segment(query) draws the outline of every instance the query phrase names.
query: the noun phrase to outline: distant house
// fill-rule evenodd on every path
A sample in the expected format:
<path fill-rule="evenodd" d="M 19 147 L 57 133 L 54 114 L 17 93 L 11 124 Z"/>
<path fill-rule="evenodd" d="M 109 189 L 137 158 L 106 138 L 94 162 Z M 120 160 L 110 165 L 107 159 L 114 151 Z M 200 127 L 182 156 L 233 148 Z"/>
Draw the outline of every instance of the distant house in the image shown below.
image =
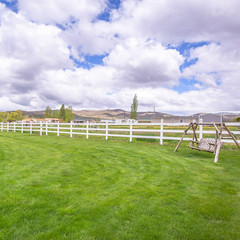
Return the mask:
<path fill-rule="evenodd" d="M 120 124 L 125 123 L 125 119 L 115 119 L 115 123 L 118 124 Z"/>
<path fill-rule="evenodd" d="M 73 119 L 73 121 L 71 122 L 76 123 L 80 123 L 78 124 L 82 123 L 86 123 L 88 121 L 85 119 Z"/>
<path fill-rule="evenodd" d="M 208 113 L 210 114 L 206 114 L 200 115 L 198 121 L 200 122 L 201 119 L 203 123 L 212 123 L 210 122 L 221 123 L 222 121 L 222 117 L 223 116 L 214 114 Z"/>
<path fill-rule="evenodd" d="M 115 122 L 117 124 L 130 124 L 130 123 L 134 124 L 138 123 L 138 120 L 132 119 L 116 119 Z"/>
<path fill-rule="evenodd" d="M 23 123 L 33 123 L 35 120 L 34 118 L 26 118 L 22 120 L 21 122 L 23 122 Z M 20 122 L 20 121 L 19 121 Z"/>
<path fill-rule="evenodd" d="M 54 118 L 45 118 L 43 121 L 50 123 L 53 123 L 62 122 L 62 119 Z"/>
<path fill-rule="evenodd" d="M 138 123 L 152 123 L 152 119 L 140 119 L 139 118 Z"/>
<path fill-rule="evenodd" d="M 61 124 L 62 120 L 63 119 L 51 118 L 46 118 L 42 119 L 34 118 L 26 118 L 21 121 L 24 123 L 40 123 L 40 122 L 44 123 L 46 122 L 51 123 L 55 123 L 60 122 Z"/>
<path fill-rule="evenodd" d="M 44 119 L 39 119 L 41 118 L 37 119 L 36 120 L 37 123 L 43 122 L 41 123 L 47 122 L 47 120 L 43 118 Z"/>
<path fill-rule="evenodd" d="M 79 124 L 88 123 L 86 122 L 91 123 L 96 123 L 97 122 L 96 119 L 93 118 L 83 117 L 78 118 L 80 117 L 76 117 L 71 121 L 74 123 Z"/>
<path fill-rule="evenodd" d="M 161 119 L 159 118 L 153 118 L 151 122 L 154 123 L 160 123 L 163 118 L 164 123 L 188 123 L 196 121 L 196 120 L 197 119 L 192 116 L 165 116 L 167 117 L 162 117 Z"/>
<path fill-rule="evenodd" d="M 127 119 L 126 122 L 127 124 L 134 123 L 132 124 L 137 124 L 138 122 L 138 120 L 132 119 Z"/>
<path fill-rule="evenodd" d="M 106 120 L 102 119 L 104 120 L 100 120 L 100 123 L 115 123 L 115 120 Z"/>

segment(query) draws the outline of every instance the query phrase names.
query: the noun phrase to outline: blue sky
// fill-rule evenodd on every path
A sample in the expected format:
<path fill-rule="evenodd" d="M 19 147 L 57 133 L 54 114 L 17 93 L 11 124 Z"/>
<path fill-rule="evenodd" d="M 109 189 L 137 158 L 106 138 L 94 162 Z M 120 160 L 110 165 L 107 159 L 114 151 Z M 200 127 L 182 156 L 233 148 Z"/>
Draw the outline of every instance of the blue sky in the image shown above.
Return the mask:
<path fill-rule="evenodd" d="M 239 1 L 234 0 L 227 4 L 224 0 L 199 1 L 182 0 L 181 3 L 171 0 L 156 1 L 152 0 L 93 0 L 89 1 L 81 0 L 53 0 L 49 1 L 25 0 L 0 0 L 0 59 L 2 63 L 0 69 L 0 82 L 5 90 L 0 96 L 0 110 L 9 110 L 20 109 L 27 110 L 42 109 L 47 105 L 57 108 L 63 103 L 77 109 L 90 109 L 121 108 L 129 110 L 134 93 L 138 94 L 140 111 L 151 111 L 155 105 L 157 111 L 179 114 L 191 114 L 195 112 L 224 111 L 238 111 L 240 107 L 236 100 L 239 96 L 239 51 L 239 17 L 237 11 L 240 6 Z"/>
<path fill-rule="evenodd" d="M 4 0 L 0 0 L 1 3 L 6 4 L 4 5 L 13 11 L 16 12 L 18 11 L 17 5 L 18 1 L 16 0 L 8 1 Z"/>

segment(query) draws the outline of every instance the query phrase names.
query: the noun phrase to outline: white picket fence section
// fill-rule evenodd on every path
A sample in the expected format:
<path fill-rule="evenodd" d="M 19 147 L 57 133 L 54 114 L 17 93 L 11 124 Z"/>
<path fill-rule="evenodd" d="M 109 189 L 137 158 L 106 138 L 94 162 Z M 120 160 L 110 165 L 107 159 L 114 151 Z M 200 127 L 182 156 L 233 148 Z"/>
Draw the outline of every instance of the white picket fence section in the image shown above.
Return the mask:
<path fill-rule="evenodd" d="M 85 135 L 87 139 L 91 136 L 104 136 L 107 141 L 109 137 L 116 137 L 129 138 L 130 143 L 135 138 L 153 139 L 157 139 L 162 146 L 164 140 L 180 140 L 182 133 L 183 135 L 184 130 L 183 126 L 188 126 L 188 123 L 164 123 L 163 120 L 159 123 L 135 123 L 125 124 L 103 123 L 72 123 L 49 123 L 45 122 L 35 123 L 25 123 L 21 122 L 5 123 L 1 122 L 0 127 L 1 131 L 5 131 L 7 132 L 11 131 L 15 132 L 28 133 L 39 132 L 40 135 L 52 133 L 56 134 L 58 136 L 61 134 L 69 134 L 70 138 L 74 135 Z M 214 138 L 216 132 L 214 129 L 210 130 L 206 130 L 204 126 L 200 126 L 197 132 L 198 136 L 200 139 L 204 137 L 204 135 L 213 135 Z M 225 123 L 229 127 L 236 127 L 232 133 L 239 138 L 240 136 L 240 123 Z M 234 143 L 233 140 L 227 139 L 223 139 L 223 142 Z M 193 139 L 191 138 L 187 137 L 183 140 L 188 140 Z M 228 133 L 224 130 L 223 135 Z M 188 131 L 189 135 L 193 131 Z M 168 129 L 172 127 L 176 128 L 174 129 Z M 176 129 L 178 127 L 183 127 L 180 129 Z M 178 136 L 170 136 L 175 134 Z M 240 143 L 240 140 L 237 141 Z"/>

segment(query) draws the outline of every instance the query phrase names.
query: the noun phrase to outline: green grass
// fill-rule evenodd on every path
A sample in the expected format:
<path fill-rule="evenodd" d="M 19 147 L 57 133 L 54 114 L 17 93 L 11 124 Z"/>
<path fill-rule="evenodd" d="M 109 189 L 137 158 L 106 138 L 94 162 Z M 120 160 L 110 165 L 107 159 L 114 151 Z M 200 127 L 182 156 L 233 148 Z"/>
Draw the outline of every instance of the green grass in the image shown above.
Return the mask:
<path fill-rule="evenodd" d="M 240 239 L 240 155 L 238 150 L 222 150 L 220 154 L 219 163 L 213 163 L 214 155 L 204 152 L 199 152 L 186 148 L 186 143 L 182 145 L 177 153 L 173 152 L 176 142 L 168 142 L 161 147 L 158 143 L 136 142 L 130 143 L 125 141 L 76 138 L 49 136 L 40 136 L 25 134 L 0 132 L 0 239 L 82 239 L 86 240 L 103 239 L 129 239 L 133 240 L 150 239 Z"/>

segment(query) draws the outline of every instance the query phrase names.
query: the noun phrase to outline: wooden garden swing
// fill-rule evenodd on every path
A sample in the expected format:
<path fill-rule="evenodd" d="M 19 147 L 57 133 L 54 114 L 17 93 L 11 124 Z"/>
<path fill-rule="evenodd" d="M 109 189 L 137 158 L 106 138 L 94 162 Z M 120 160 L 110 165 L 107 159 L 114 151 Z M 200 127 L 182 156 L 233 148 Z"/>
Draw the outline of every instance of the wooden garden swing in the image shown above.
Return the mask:
<path fill-rule="evenodd" d="M 192 128 L 192 135 L 193 137 L 188 146 L 189 148 L 197 150 L 202 151 L 210 152 L 215 154 L 215 157 L 214 162 L 217 162 L 218 160 L 220 150 L 223 144 L 222 139 L 226 138 L 225 136 L 224 138 L 223 135 L 223 130 L 226 130 L 229 136 L 231 137 L 227 137 L 228 138 L 233 139 L 233 140 L 240 150 L 240 146 L 237 140 L 234 136 L 233 134 L 226 125 L 225 123 L 213 123 L 215 122 L 209 123 L 195 123 L 191 122 L 188 127 L 184 132 L 183 136 L 182 137 L 178 143 L 174 151 L 175 152 L 177 151 L 180 145 L 184 138 L 188 133 L 188 130 Z M 212 126 L 214 126 L 216 130 L 215 138 L 203 138 L 199 140 L 198 140 L 196 132 L 196 130 L 199 125 Z"/>

